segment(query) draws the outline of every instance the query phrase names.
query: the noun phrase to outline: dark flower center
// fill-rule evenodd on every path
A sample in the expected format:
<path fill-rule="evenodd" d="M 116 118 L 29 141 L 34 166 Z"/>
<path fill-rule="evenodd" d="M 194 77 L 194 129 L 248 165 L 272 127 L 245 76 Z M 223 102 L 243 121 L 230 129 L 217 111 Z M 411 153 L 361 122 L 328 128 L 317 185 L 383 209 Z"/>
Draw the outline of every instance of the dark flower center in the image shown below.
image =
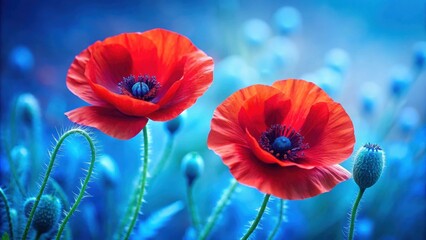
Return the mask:
<path fill-rule="evenodd" d="M 268 130 L 262 133 L 258 141 L 261 147 L 265 150 L 272 154 L 273 156 L 282 161 L 287 160 L 295 162 L 303 156 L 303 150 L 309 148 L 308 144 L 303 143 L 303 136 L 292 128 L 284 125 L 275 124 L 271 126 Z"/>
<path fill-rule="evenodd" d="M 146 101 L 150 101 L 156 97 L 160 85 L 157 80 L 155 76 L 144 75 L 140 75 L 136 78 L 133 74 L 129 76 L 124 78 L 118 85 L 121 94 L 131 96 L 135 98 L 140 99 Z"/>

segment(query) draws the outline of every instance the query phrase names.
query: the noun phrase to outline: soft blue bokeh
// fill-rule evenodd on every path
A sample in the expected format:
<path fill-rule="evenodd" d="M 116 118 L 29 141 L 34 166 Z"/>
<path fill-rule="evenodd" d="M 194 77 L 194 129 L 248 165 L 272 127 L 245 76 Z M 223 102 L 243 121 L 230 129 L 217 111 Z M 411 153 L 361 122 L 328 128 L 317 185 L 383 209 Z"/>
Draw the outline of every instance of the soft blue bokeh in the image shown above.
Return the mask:
<path fill-rule="evenodd" d="M 214 109 L 231 94 L 241 88 L 255 84 L 272 84 L 276 79 L 303 78 L 319 85 L 343 106 L 354 122 L 356 139 L 355 151 L 366 142 L 379 143 L 386 153 L 386 162 L 382 176 L 375 185 L 367 190 L 361 203 L 355 237 L 361 239 L 422 239 L 426 234 L 426 121 L 425 94 L 426 84 L 425 63 L 426 55 L 424 2 L 415 0 L 343 1 L 330 0 L 312 1 L 303 0 L 277 1 L 232 0 L 206 1 L 60 1 L 47 0 L 35 1 L 1 1 L 1 83 L 1 126 L 0 185 L 7 193 L 13 209 L 15 222 L 23 221 L 23 205 L 26 198 L 35 196 L 43 172 L 56 137 L 73 126 L 63 113 L 87 104 L 71 93 L 66 87 L 65 81 L 68 69 L 75 56 L 94 42 L 124 32 L 140 32 L 159 27 L 178 32 L 188 37 L 215 60 L 214 82 L 205 94 L 188 110 L 175 134 L 171 157 L 160 175 L 148 184 L 146 198 L 132 239 L 192 239 L 194 233 L 186 203 L 186 179 L 180 170 L 182 158 L 189 152 L 197 151 L 204 159 L 204 170 L 194 183 L 194 198 L 203 225 L 232 176 L 217 155 L 207 148 L 207 138 Z M 120 222 L 129 200 L 141 163 L 141 134 L 128 141 L 114 139 L 95 129 L 88 129 L 95 138 L 99 159 L 88 193 L 91 197 L 85 198 L 69 224 L 74 239 L 110 239 Z M 286 219 L 275 239 L 343 239 L 347 234 L 349 212 L 359 189 L 351 179 L 338 185 L 330 192 L 305 200 L 287 202 Z M 255 189 L 240 185 L 213 231 L 210 239 L 239 239 L 255 216 L 263 195 Z M 69 201 L 73 202 L 89 160 L 89 148 L 81 138 L 73 137 L 65 142 L 52 175 L 63 189 Z M 159 160 L 170 136 L 164 123 L 150 121 L 150 170 Z M 278 200 L 274 199 L 268 206 L 270 210 L 263 218 L 254 239 L 265 239 L 275 224 Z M 16 112 L 16 101 L 32 95 L 39 107 L 34 117 Z M 22 197 L 12 177 L 7 152 L 11 152 L 20 179 L 28 196 Z M 352 171 L 352 157 L 341 165 Z M 0 232 L 7 228 L 2 215 L 0 219 Z M 55 194 L 51 188 L 46 188 L 46 194 Z"/>

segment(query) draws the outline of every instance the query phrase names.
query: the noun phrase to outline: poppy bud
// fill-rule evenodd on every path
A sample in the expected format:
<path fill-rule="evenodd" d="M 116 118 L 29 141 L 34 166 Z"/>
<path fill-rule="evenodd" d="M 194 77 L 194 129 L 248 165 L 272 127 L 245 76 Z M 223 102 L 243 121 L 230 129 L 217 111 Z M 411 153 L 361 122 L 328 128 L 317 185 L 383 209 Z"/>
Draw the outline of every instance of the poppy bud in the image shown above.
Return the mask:
<path fill-rule="evenodd" d="M 188 186 L 192 185 L 193 181 L 200 176 L 203 170 L 204 166 L 203 158 L 198 153 L 194 152 L 191 152 L 187 154 L 183 157 L 181 168 L 188 181 Z"/>
<path fill-rule="evenodd" d="M 354 179 L 357 184 L 361 189 L 365 189 L 370 187 L 376 183 L 380 176 L 383 170 L 385 159 L 385 154 L 379 145 L 368 143 L 361 147 L 358 151 L 356 155 L 353 170 L 353 175 Z"/>
<path fill-rule="evenodd" d="M 39 124 L 40 120 L 40 109 L 38 101 L 32 94 L 26 93 L 25 94 L 21 94 L 18 98 L 16 102 L 16 112 L 17 116 L 22 122 L 28 126 L 33 126 Z"/>
<path fill-rule="evenodd" d="M 426 62 L 426 42 L 419 42 L 415 45 L 414 50 L 414 64 L 416 68 L 421 69 L 425 66 Z"/>
<path fill-rule="evenodd" d="M 281 34 L 289 34 L 297 30 L 301 27 L 301 17 L 299 12 L 296 8 L 288 6 L 284 6 L 286 7 L 282 7 L 275 12 L 274 17 L 275 24 Z"/>
<path fill-rule="evenodd" d="M 400 97 L 407 92 L 410 86 L 413 81 L 413 77 L 411 73 L 407 67 L 401 66 L 397 66 L 399 67 L 394 68 L 391 75 L 390 80 L 391 84 L 390 89 L 392 94 L 396 97 Z"/>
<path fill-rule="evenodd" d="M 41 198 L 36 210 L 34 216 L 32 224 L 35 230 L 39 233 L 45 233 L 50 231 L 57 223 L 59 219 L 62 209 L 60 201 L 57 197 L 50 195 L 43 195 Z"/>
<path fill-rule="evenodd" d="M 248 45 L 254 47 L 258 47 L 264 44 L 269 38 L 271 34 L 271 30 L 269 26 L 265 21 L 258 19 L 250 19 L 243 24 L 243 33 L 244 39 Z"/>
<path fill-rule="evenodd" d="M 325 62 L 326 66 L 342 74 L 346 72 L 349 67 L 350 63 L 350 58 L 348 54 L 345 50 L 338 48 L 334 48 L 327 53 L 325 58 Z"/>
<path fill-rule="evenodd" d="M 25 217 L 27 217 L 28 218 L 33 207 L 35 200 L 36 200 L 35 197 L 30 197 L 32 198 L 29 198 L 25 201 L 24 206 L 24 213 Z"/>
<path fill-rule="evenodd" d="M 168 132 L 171 135 L 175 134 L 176 131 L 179 130 L 179 129 L 182 124 L 183 118 L 182 114 L 171 120 L 166 122 L 165 125 Z"/>

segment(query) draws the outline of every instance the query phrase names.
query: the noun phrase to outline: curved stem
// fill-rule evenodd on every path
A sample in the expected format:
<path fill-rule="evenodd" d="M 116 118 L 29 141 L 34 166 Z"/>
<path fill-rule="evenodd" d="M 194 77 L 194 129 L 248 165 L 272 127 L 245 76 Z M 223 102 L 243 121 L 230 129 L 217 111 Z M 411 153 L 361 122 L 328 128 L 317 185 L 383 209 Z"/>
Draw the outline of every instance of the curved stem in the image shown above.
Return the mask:
<path fill-rule="evenodd" d="M 266 208 L 268 202 L 271 195 L 270 194 L 266 194 L 263 201 L 258 213 L 256 217 L 251 226 L 247 232 L 241 239 L 242 240 L 247 240 L 257 227 L 258 223 L 259 223 L 264 212 Z"/>
<path fill-rule="evenodd" d="M 13 231 L 13 224 L 10 213 L 10 209 L 6 195 L 4 192 L 2 188 L 0 188 L 0 197 L 4 203 L 7 217 L 7 219 L 9 226 L 10 239 L 14 240 Z"/>
<path fill-rule="evenodd" d="M 50 179 L 49 180 L 51 185 L 55 192 L 55 195 L 58 195 L 59 198 L 65 210 L 70 208 L 70 204 L 69 203 L 68 198 L 60 185 L 52 178 Z M 65 239 L 71 239 L 71 232 L 68 225 L 67 227 L 66 225 L 65 232 Z"/>
<path fill-rule="evenodd" d="M 224 209 L 224 208 L 229 201 L 237 186 L 238 186 L 238 182 L 234 179 L 232 179 L 230 184 L 229 186 L 222 195 L 220 199 L 217 203 L 211 215 L 210 215 L 206 224 L 202 230 L 200 235 L 198 239 L 201 240 L 205 240 L 208 236 L 213 228 L 217 220 L 221 215 L 221 214 Z"/>
<path fill-rule="evenodd" d="M 81 201 L 84 197 L 85 191 L 88 186 L 89 181 L 94 169 L 96 157 L 95 151 L 96 151 L 93 141 L 87 133 L 83 131 L 83 132 L 79 133 L 81 134 L 86 138 L 89 143 L 91 151 L 91 160 L 87 174 L 81 187 L 80 192 L 75 202 L 62 222 L 59 228 L 58 232 L 56 236 L 56 240 L 59 240 L 64 229 L 66 225 L 66 224 L 72 215 L 76 210 Z"/>
<path fill-rule="evenodd" d="M 359 205 L 359 204 L 364 192 L 365 192 L 365 188 L 360 189 L 358 195 L 352 209 L 351 216 L 350 229 L 348 239 L 351 240 L 353 239 L 355 223 L 355 221 L 357 213 L 357 209 Z"/>
<path fill-rule="evenodd" d="M 284 200 L 282 199 L 280 199 L 280 210 L 277 223 L 270 235 L 268 236 L 268 240 L 273 240 L 278 231 L 283 221 L 284 215 L 284 211 L 285 207 Z"/>
<path fill-rule="evenodd" d="M 11 150 L 10 150 L 9 146 L 6 141 L 3 141 L 7 157 L 7 160 L 9 164 L 10 169 L 12 174 L 12 178 L 14 179 L 15 183 L 17 186 L 19 191 L 24 198 L 26 198 L 26 195 L 23 187 L 20 182 L 16 169 L 16 167 L 14 163 L 13 158 L 11 154 Z"/>
<path fill-rule="evenodd" d="M 91 138 L 88 133 L 81 129 L 71 129 L 63 134 L 58 141 L 52 152 L 48 166 L 42 183 L 40 189 L 33 206 L 29 215 L 27 223 L 23 234 L 22 239 L 26 239 L 30 229 L 31 223 L 40 200 L 48 181 L 56 159 L 57 154 L 61 146 L 66 138 L 74 134 L 79 134 L 86 138 L 90 145 L 91 150 L 92 154 L 92 159 L 90 167 L 85 180 L 75 204 L 74 204 L 69 213 L 61 225 L 62 229 L 69 217 L 75 210 L 84 194 L 86 188 L 94 166 L 95 156 L 95 149 L 94 144 Z M 60 233 L 58 230 L 57 240 Z"/>
<path fill-rule="evenodd" d="M 187 187 L 187 193 L 188 205 L 190 213 L 191 219 L 193 226 L 198 236 L 200 229 L 200 222 L 198 214 L 197 214 L 194 202 L 193 195 L 193 184 L 192 184 Z"/>
<path fill-rule="evenodd" d="M 130 224 L 128 228 L 124 239 L 129 239 L 131 233 L 136 223 L 141 206 L 142 206 L 143 198 L 145 192 L 147 175 L 148 161 L 148 137 L 147 128 L 146 126 L 143 130 L 144 144 L 144 154 L 142 170 L 139 182 L 138 187 L 135 193 L 137 194 L 136 200 L 136 206 L 134 209 L 133 215 L 132 215 Z"/>
<path fill-rule="evenodd" d="M 42 234 L 43 233 L 37 232 L 35 239 L 35 240 L 39 240 Z"/>
<path fill-rule="evenodd" d="M 171 154 L 174 141 L 174 135 L 169 135 L 169 136 L 167 139 L 166 145 L 163 151 L 163 152 L 162 156 L 157 164 L 154 168 L 152 172 L 151 179 L 151 181 L 153 181 L 163 169 L 165 165 Z"/>

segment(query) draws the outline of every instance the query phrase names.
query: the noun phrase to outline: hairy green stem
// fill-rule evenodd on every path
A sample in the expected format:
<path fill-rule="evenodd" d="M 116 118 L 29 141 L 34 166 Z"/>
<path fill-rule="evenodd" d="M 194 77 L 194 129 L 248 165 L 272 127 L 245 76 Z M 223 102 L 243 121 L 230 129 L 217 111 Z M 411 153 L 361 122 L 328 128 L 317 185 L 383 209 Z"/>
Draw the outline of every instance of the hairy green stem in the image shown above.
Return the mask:
<path fill-rule="evenodd" d="M 193 192 L 193 184 L 192 184 L 187 187 L 187 194 L 188 206 L 190 213 L 191 219 L 193 226 L 198 236 L 200 229 L 200 222 L 199 217 L 197 213 L 195 203 L 194 205 Z"/>
<path fill-rule="evenodd" d="M 163 151 L 162 156 L 157 164 L 154 168 L 152 172 L 151 179 L 151 181 L 153 181 L 163 169 L 166 164 L 166 163 L 169 158 L 172 151 L 172 149 L 174 141 L 174 135 L 170 135 L 167 139 L 166 145 Z"/>
<path fill-rule="evenodd" d="M 87 132 L 81 129 L 71 129 L 63 134 L 59 139 L 57 143 L 52 152 L 48 166 L 42 183 L 40 189 L 30 213 L 28 219 L 24 232 L 21 239 L 27 239 L 32 220 L 39 203 L 49 179 L 52 170 L 56 159 L 57 154 L 59 150 L 65 139 L 74 134 L 79 134 L 83 136 L 89 143 L 91 151 L 91 161 L 89 169 L 76 201 L 65 218 L 62 222 L 56 238 L 56 239 L 60 239 L 60 235 L 73 212 L 75 211 L 80 202 L 83 197 L 92 173 L 94 167 L 95 159 L 95 147 L 93 141 Z"/>
<path fill-rule="evenodd" d="M 13 231 L 13 224 L 10 213 L 10 208 L 8 202 L 7 197 L 2 188 L 0 188 L 0 197 L 4 203 L 7 217 L 7 219 L 9 226 L 10 239 L 14 240 Z"/>
<path fill-rule="evenodd" d="M 238 185 L 238 182 L 234 179 L 232 179 L 230 184 L 229 186 L 222 195 L 220 199 L 217 203 L 211 215 L 209 216 L 206 224 L 202 230 L 200 235 L 198 239 L 200 240 L 204 240 L 208 237 L 216 222 L 221 215 L 221 214 L 224 209 L 224 208 L 229 201 L 232 195 L 236 189 Z"/>
<path fill-rule="evenodd" d="M 266 208 L 268 202 L 271 195 L 270 194 L 266 194 L 263 201 L 258 213 L 255 219 L 251 225 L 251 226 L 246 233 L 241 239 L 242 240 L 247 240 L 257 227 Z"/>
<path fill-rule="evenodd" d="M 10 150 L 9 146 L 6 141 L 3 141 L 7 157 L 7 162 L 8 160 L 10 171 L 11 169 L 12 177 L 16 185 L 17 185 L 19 191 L 24 198 L 26 197 L 26 195 L 23 187 L 20 182 L 16 169 L 16 167 L 14 163 L 13 158 L 11 154 L 11 150 Z"/>
<path fill-rule="evenodd" d="M 284 211 L 285 207 L 284 200 L 282 199 L 280 199 L 280 210 L 278 218 L 277 223 L 270 235 L 268 236 L 268 240 L 272 240 L 278 232 L 283 221 L 284 215 Z"/>
<path fill-rule="evenodd" d="M 42 233 L 38 232 L 37 233 L 35 239 L 35 240 L 39 240 L 41 237 Z"/>
<path fill-rule="evenodd" d="M 351 216 L 350 229 L 348 239 L 351 240 L 353 239 L 355 225 L 355 221 L 357 213 L 357 210 L 361 199 L 365 191 L 365 188 L 360 188 L 359 192 L 352 209 Z"/>
<path fill-rule="evenodd" d="M 60 185 L 52 178 L 50 179 L 49 180 L 51 185 L 56 194 L 53 195 L 57 195 L 59 198 L 65 210 L 70 208 L 70 205 L 67 196 Z M 65 239 L 72 239 L 71 234 L 71 232 L 69 226 L 67 225 L 65 229 Z"/>
<path fill-rule="evenodd" d="M 139 183 L 135 192 L 137 195 L 136 200 L 136 206 L 134 209 L 133 215 L 132 215 L 130 224 L 128 228 L 124 239 L 129 239 L 131 233 L 135 225 L 138 218 L 139 212 L 142 205 L 144 195 L 146 186 L 148 167 L 148 137 L 147 128 L 146 126 L 143 130 L 144 144 L 144 153 L 142 171 L 140 176 Z"/>

